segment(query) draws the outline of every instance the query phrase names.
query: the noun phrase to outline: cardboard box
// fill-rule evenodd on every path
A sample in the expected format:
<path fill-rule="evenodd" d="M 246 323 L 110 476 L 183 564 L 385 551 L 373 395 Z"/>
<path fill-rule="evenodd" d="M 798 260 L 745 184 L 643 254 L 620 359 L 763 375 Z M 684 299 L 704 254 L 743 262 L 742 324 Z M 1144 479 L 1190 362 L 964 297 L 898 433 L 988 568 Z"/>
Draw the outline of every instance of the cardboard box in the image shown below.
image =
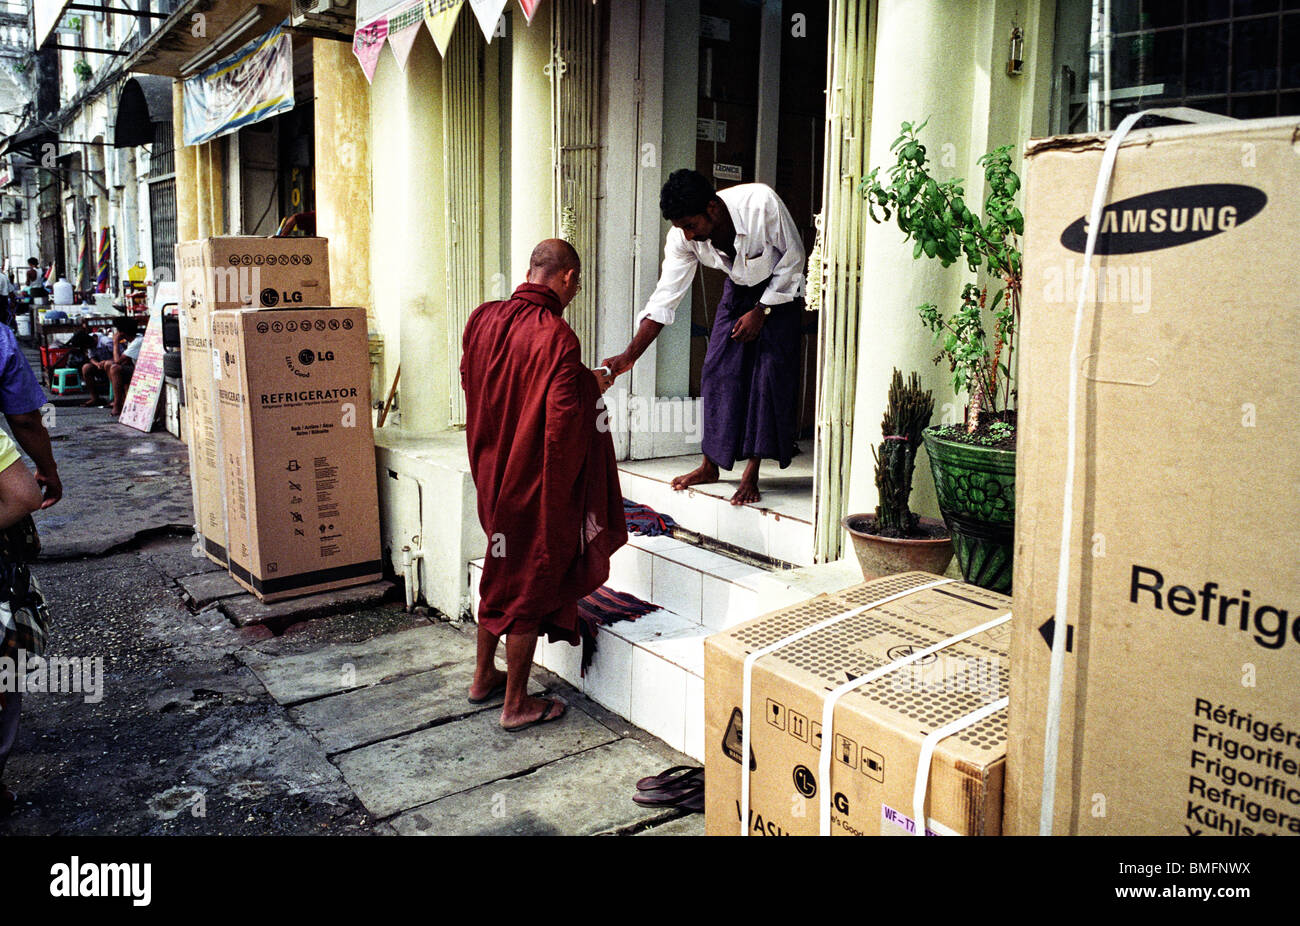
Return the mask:
<path fill-rule="evenodd" d="M 227 566 L 225 511 L 215 393 L 213 385 L 210 319 L 211 311 L 242 306 L 326 305 L 330 304 L 327 239 L 321 238 L 218 237 L 176 244 L 176 265 L 180 274 L 181 293 L 179 311 L 184 387 L 189 422 L 187 432 L 196 526 L 208 557 Z"/>
<path fill-rule="evenodd" d="M 381 575 L 379 523 L 374 446 L 371 423 L 366 318 L 361 308 L 304 307 L 290 311 L 244 309 L 213 312 L 213 346 L 219 357 L 217 373 L 231 576 L 263 600 L 270 601 L 377 580 Z"/>
<path fill-rule="evenodd" d="M 1286 338 L 1300 328 L 1296 243 L 1300 238 L 1300 118 L 1134 131 L 1120 149 L 1101 230 L 1098 298 L 1089 297 L 1082 328 L 1076 472 L 1062 714 L 1053 832 L 1087 834 L 1300 833 L 1300 611 L 1300 503 L 1294 450 L 1300 446 L 1300 367 Z M 1082 218 L 1090 206 L 1106 137 L 1073 137 L 1033 143 L 1027 153 L 1025 266 L 1020 354 L 1013 646 L 1007 832 L 1037 834 L 1042 799 L 1044 735 L 1066 462 L 1068 366 L 1083 245 Z"/>
<path fill-rule="evenodd" d="M 832 789 L 831 832 L 835 835 L 906 835 L 914 831 L 913 793 L 924 736 L 1007 695 L 1009 620 L 865 684 L 841 697 L 835 709 L 831 782 L 819 780 L 824 698 L 833 687 L 1009 613 L 1010 599 L 976 587 L 922 573 L 906 573 L 873 581 L 776 611 L 705 639 L 706 829 L 710 835 L 740 835 L 742 665 L 747 654 L 834 616 L 860 611 L 756 660 L 752 682 L 750 835 L 818 835 L 821 792 Z M 930 767 L 926 827 L 931 834 L 994 835 L 1001 829 L 1006 713 L 1005 708 L 938 741 Z M 867 610 L 862 606 L 899 596 Z"/>

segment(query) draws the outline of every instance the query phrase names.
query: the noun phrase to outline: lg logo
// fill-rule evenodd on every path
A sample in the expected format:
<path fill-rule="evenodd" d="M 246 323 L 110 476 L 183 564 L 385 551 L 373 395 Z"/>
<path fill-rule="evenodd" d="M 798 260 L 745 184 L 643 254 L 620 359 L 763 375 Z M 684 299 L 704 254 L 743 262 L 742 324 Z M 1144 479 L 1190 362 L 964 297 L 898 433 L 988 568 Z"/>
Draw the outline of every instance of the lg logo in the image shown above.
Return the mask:
<path fill-rule="evenodd" d="M 302 291 L 279 291 L 274 288 L 266 288 L 261 291 L 260 296 L 261 302 L 264 307 L 274 307 L 281 302 L 290 303 L 302 303 L 304 300 Z"/>

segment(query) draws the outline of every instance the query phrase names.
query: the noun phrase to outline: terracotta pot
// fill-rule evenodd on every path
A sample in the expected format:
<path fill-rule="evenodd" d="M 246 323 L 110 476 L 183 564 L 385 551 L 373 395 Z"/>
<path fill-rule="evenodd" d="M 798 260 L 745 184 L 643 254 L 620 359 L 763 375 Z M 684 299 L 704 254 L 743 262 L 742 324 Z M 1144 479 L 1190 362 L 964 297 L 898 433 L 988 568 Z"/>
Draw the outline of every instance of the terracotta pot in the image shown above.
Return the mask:
<path fill-rule="evenodd" d="M 841 521 L 852 537 L 856 553 L 865 579 L 869 580 L 910 571 L 919 571 L 940 575 L 945 573 L 954 555 L 951 537 L 913 539 L 880 537 L 857 528 L 865 522 L 866 526 L 874 525 L 876 515 L 872 514 L 851 514 Z M 922 517 L 919 521 L 923 526 L 945 528 L 941 520 Z"/>

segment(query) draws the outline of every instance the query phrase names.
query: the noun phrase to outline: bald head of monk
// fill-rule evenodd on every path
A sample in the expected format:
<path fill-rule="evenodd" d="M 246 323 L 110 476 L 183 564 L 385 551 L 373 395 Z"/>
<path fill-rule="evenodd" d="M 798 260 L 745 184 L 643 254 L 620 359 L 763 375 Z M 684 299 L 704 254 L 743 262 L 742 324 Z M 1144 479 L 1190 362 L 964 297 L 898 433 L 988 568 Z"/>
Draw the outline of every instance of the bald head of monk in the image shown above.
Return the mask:
<path fill-rule="evenodd" d="M 548 286 L 559 297 L 562 307 L 567 306 L 579 291 L 581 266 L 578 253 L 569 242 L 554 238 L 541 241 L 531 252 L 527 282 Z"/>

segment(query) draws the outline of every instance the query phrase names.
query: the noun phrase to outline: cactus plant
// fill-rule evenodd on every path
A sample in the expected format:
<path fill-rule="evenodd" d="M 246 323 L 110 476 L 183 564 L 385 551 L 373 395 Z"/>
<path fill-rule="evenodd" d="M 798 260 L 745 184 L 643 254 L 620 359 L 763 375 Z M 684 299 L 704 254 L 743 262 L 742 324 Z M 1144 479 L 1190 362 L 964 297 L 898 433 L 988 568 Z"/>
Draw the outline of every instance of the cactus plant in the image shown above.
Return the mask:
<path fill-rule="evenodd" d="M 876 509 L 876 528 L 880 536 L 907 537 L 915 532 L 919 517 L 910 510 L 909 502 L 917 453 L 922 441 L 922 433 L 930 422 L 934 407 L 932 391 L 922 389 L 918 375 L 913 371 L 905 384 L 900 370 L 894 369 L 888 397 L 888 403 L 882 422 L 882 440 L 878 449 L 872 448 L 876 463 L 875 480 L 879 495 L 879 503 Z"/>

